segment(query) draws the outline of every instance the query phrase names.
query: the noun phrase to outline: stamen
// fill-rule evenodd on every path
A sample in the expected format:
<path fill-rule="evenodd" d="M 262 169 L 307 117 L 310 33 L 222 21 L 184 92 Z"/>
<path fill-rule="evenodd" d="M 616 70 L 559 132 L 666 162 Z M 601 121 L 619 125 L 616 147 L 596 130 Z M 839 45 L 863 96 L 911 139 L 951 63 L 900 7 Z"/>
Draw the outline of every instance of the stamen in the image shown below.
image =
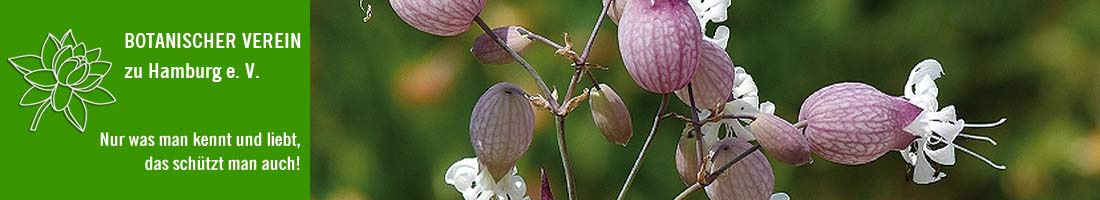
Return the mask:
<path fill-rule="evenodd" d="M 958 136 L 970 139 L 987 141 L 988 142 L 995 146 L 997 145 L 997 142 L 995 141 L 991 138 L 986 136 L 976 135 L 972 135 L 964 133 L 959 133 Z"/>
<path fill-rule="evenodd" d="M 955 144 L 951 144 L 956 147 L 958 149 L 985 162 L 995 168 L 1001 170 L 1005 170 L 1007 166 L 1001 165 L 999 165 L 984 157 L 960 145 Z"/>
<path fill-rule="evenodd" d="M 1006 118 L 1002 118 L 997 121 L 997 122 L 981 124 L 967 124 L 969 123 L 963 124 L 964 127 L 983 128 L 988 128 L 997 126 L 1004 123 L 1006 120 Z"/>

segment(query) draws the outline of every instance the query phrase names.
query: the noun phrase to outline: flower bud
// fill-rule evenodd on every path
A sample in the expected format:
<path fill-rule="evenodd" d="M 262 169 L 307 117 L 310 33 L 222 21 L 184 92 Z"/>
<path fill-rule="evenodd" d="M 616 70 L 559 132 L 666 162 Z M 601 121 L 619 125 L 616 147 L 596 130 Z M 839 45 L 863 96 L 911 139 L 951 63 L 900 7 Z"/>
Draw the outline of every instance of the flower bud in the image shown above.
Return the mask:
<path fill-rule="evenodd" d="M 842 164 L 853 165 L 864 164 L 874 160 L 889 151 L 904 149 L 915 139 L 914 135 L 904 131 L 903 128 L 913 121 L 922 110 L 902 98 L 887 95 L 868 85 L 861 83 L 838 83 L 823 88 L 815 92 L 804 101 L 800 109 L 799 120 L 806 121 L 805 136 L 814 152 L 827 160 Z"/>
<path fill-rule="evenodd" d="M 625 146 L 632 136 L 632 124 L 629 112 L 627 108 L 622 100 L 615 91 L 605 84 L 601 84 L 589 91 L 589 102 L 593 120 L 607 140 L 619 145 Z"/>
<path fill-rule="evenodd" d="M 618 31 L 620 51 L 627 70 L 638 85 L 648 91 L 661 94 L 669 93 L 681 88 L 689 83 L 699 64 L 700 49 L 703 43 L 701 28 L 691 7 L 684 0 L 625 0 L 631 5 L 624 8 Z"/>
<path fill-rule="evenodd" d="M 675 154 L 676 169 L 685 185 L 692 185 L 698 182 L 698 174 L 700 170 L 699 165 L 699 161 L 697 155 L 697 142 L 690 126 L 685 128 L 680 138 Z"/>
<path fill-rule="evenodd" d="M 723 173 L 716 178 L 712 183 L 705 188 L 707 195 L 710 199 L 769 199 L 774 188 L 774 176 L 770 165 L 767 159 L 760 151 L 754 151 L 750 154 L 734 164 Z M 742 153 L 751 148 L 751 145 L 747 141 L 737 138 L 728 137 L 722 140 L 710 150 L 716 155 L 711 169 L 715 170 L 729 162 Z"/>
<path fill-rule="evenodd" d="M 691 81 L 692 91 L 697 106 L 701 108 L 714 109 L 718 107 L 718 105 L 726 102 L 731 94 L 734 87 L 734 64 L 725 50 L 721 48 L 716 44 L 709 42 L 704 42 L 702 46 L 699 66 Z M 676 91 L 675 93 L 680 100 L 690 106 L 690 99 L 686 87 Z"/>
<path fill-rule="evenodd" d="M 531 142 L 534 120 L 533 111 L 525 94 L 519 87 L 509 83 L 502 82 L 490 87 L 479 99 L 472 112 L 470 126 L 470 135 L 472 144 L 481 164 L 488 169 L 494 180 L 499 180 L 511 170 L 517 161 L 527 150 Z"/>
<path fill-rule="evenodd" d="M 481 34 L 475 41 L 470 51 L 477 59 L 479 63 L 498 65 L 511 63 L 515 61 L 513 57 L 506 50 L 502 48 L 487 34 Z M 496 28 L 491 31 L 504 41 L 507 46 L 518 53 L 522 54 L 533 41 L 524 36 L 528 33 L 524 28 L 517 26 L 507 26 Z"/>
<path fill-rule="evenodd" d="M 633 1 L 631 0 L 615 0 L 613 7 L 609 9 L 607 14 L 610 19 L 617 24 L 619 20 L 628 1 Z M 606 5 L 609 0 L 604 0 L 602 1 L 602 5 Z"/>
<path fill-rule="evenodd" d="M 452 36 L 460 34 L 468 30 L 473 20 L 482 10 L 486 0 L 390 0 L 391 5 L 398 16 L 409 25 L 419 30 L 433 35 L 442 36 Z"/>
<path fill-rule="evenodd" d="M 783 163 L 796 166 L 800 166 L 811 162 L 810 149 L 809 145 L 805 137 L 790 123 L 772 114 L 760 112 L 756 114 L 756 118 L 749 126 L 753 133 L 756 139 L 764 150 L 775 159 Z"/>

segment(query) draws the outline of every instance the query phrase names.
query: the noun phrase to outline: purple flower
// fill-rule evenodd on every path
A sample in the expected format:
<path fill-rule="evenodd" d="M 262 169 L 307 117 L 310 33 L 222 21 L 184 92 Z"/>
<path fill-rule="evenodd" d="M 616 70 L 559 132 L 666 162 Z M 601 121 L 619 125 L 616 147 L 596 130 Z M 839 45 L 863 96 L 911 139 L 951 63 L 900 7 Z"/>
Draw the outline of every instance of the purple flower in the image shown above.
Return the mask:
<path fill-rule="evenodd" d="M 855 165 L 871 162 L 891 150 L 899 150 L 908 164 L 914 167 L 913 174 L 913 182 L 920 184 L 934 183 L 947 175 L 934 169 L 929 161 L 942 165 L 954 165 L 955 161 L 954 150 L 958 149 L 977 158 L 998 169 L 1004 169 L 1004 165 L 998 165 L 978 154 L 953 142 L 958 137 L 988 141 L 995 145 L 995 141 L 988 137 L 961 133 L 963 127 L 992 127 L 1003 123 L 1005 119 L 989 124 L 967 124 L 961 119 L 956 118 L 954 106 L 949 106 L 939 109 L 937 99 L 938 89 L 933 81 L 941 76 L 943 71 L 938 61 L 929 58 L 917 64 L 910 75 L 905 88 L 905 95 L 901 97 L 890 96 L 869 85 L 858 83 L 840 83 L 828 86 L 817 91 L 805 100 L 800 111 L 799 120 L 807 123 L 804 132 L 814 152 L 828 160 L 842 164 Z"/>

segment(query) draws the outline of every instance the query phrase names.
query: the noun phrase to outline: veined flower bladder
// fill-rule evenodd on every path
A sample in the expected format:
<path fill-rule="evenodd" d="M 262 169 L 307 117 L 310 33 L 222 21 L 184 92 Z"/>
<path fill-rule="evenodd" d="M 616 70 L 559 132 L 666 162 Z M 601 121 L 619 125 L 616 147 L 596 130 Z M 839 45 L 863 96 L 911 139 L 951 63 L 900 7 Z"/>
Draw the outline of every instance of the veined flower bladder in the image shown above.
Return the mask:
<path fill-rule="evenodd" d="M 644 89 L 651 92 L 661 94 L 671 93 L 685 86 L 690 82 L 698 67 L 703 43 L 699 26 L 695 21 L 694 13 L 689 5 L 682 0 L 626 0 L 630 1 L 624 9 L 620 19 L 618 32 L 619 40 L 619 46 L 624 64 L 627 70 L 637 84 Z"/>
<path fill-rule="evenodd" d="M 533 111 L 524 91 L 519 87 L 503 81 L 492 86 L 481 96 L 475 106 L 471 115 L 470 130 L 471 142 L 480 162 L 494 178 L 500 179 L 514 167 L 515 163 L 528 149 L 531 143 L 534 123 Z"/>
<path fill-rule="evenodd" d="M 481 11 L 486 1 L 484 0 L 389 0 L 390 3 L 397 15 L 409 25 L 423 32 L 439 36 L 454 36 L 462 33 L 468 30 L 474 19 Z"/>
<path fill-rule="evenodd" d="M 36 131 L 42 116 L 47 110 L 64 113 L 68 121 L 80 132 L 84 132 L 87 126 L 87 105 L 104 105 L 113 104 L 116 100 L 112 93 L 100 85 L 110 70 L 112 63 L 107 61 L 100 60 L 101 52 L 100 48 L 89 49 L 84 43 L 76 40 L 71 30 L 69 30 L 59 38 L 50 33 L 44 41 L 39 54 L 31 54 L 12 57 L 8 59 L 9 63 L 24 76 L 24 80 L 31 85 L 22 96 L 19 104 L 24 107 L 39 106 L 30 125 L 29 131 Z"/>

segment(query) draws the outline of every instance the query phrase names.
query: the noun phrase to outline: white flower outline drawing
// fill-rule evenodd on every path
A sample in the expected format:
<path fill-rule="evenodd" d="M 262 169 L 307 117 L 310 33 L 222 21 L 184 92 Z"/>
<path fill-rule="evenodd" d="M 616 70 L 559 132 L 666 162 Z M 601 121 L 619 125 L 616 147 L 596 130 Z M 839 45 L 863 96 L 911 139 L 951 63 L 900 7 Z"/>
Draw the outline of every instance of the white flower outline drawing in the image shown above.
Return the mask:
<path fill-rule="evenodd" d="M 88 49 L 83 42 L 78 42 L 70 29 L 59 39 L 53 34 L 49 32 L 42 46 L 39 54 L 28 54 L 8 58 L 9 63 L 19 72 L 23 75 L 25 81 L 32 86 L 24 92 L 18 104 L 23 107 L 38 106 L 29 128 L 31 132 L 36 131 L 40 121 L 46 110 L 50 108 L 56 112 L 62 112 L 73 126 L 82 133 L 86 130 L 88 118 L 87 108 L 88 104 L 101 106 L 115 103 L 116 99 L 112 93 L 100 85 L 112 66 L 111 62 L 100 60 L 102 50 L 98 48 Z"/>

